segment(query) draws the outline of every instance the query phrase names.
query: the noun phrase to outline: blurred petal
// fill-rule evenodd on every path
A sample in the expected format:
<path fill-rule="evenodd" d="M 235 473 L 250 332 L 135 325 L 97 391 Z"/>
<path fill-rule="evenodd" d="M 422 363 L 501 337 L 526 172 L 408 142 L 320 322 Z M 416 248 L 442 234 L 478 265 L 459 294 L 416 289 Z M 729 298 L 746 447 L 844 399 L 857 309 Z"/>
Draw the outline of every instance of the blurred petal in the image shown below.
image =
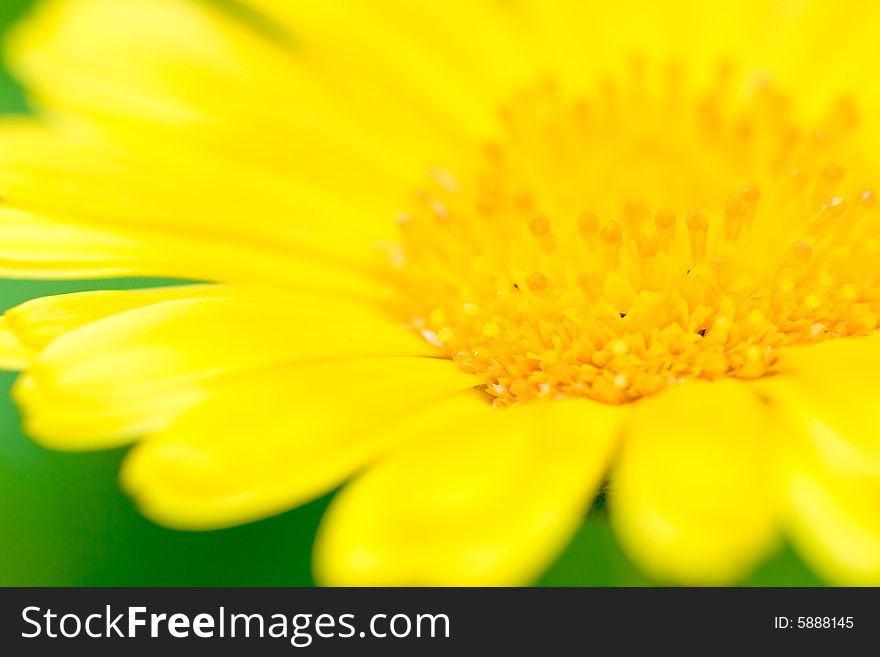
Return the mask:
<path fill-rule="evenodd" d="M 11 330 L 5 317 L 0 316 L 0 369 L 11 370 L 20 370 L 27 366 L 34 354 L 33 350 L 21 342 L 14 331 Z"/>
<path fill-rule="evenodd" d="M 140 124 L 153 139 L 164 127 L 174 128 L 174 140 L 193 140 L 215 150 L 227 162 L 279 164 L 296 178 L 312 178 L 313 186 L 331 192 L 334 185 L 354 197 L 398 194 L 422 172 L 428 155 L 447 162 L 457 158 L 455 144 L 437 129 L 437 121 L 445 121 L 443 112 L 432 118 L 400 103 L 395 95 L 379 92 L 372 81 L 345 70 L 329 85 L 324 66 L 312 60 L 291 35 L 269 35 L 233 12 L 225 13 L 219 3 L 192 2 L 184 0 L 52 0 L 42 3 L 14 35 L 9 48 L 12 62 L 40 103 L 67 116 L 96 118 L 102 129 Z M 356 80 L 365 94 L 353 103 L 353 96 L 335 97 L 335 88 Z M 339 13 L 340 25 L 352 24 L 353 5 Z M 348 67 L 356 66 L 358 58 L 347 56 Z M 408 184 L 401 188 L 401 175 Z"/>
<path fill-rule="evenodd" d="M 187 285 L 151 289 L 129 290 L 106 290 L 79 292 L 39 298 L 28 301 L 5 312 L 3 316 L 6 325 L 21 343 L 34 350 L 40 350 L 60 335 L 91 322 L 128 310 L 166 301 L 193 298 L 226 298 L 235 293 L 227 287 L 216 285 Z"/>
<path fill-rule="evenodd" d="M 191 235 L 152 231 L 117 230 L 109 227 L 91 228 L 41 214 L 0 207 L 0 275 L 10 278 L 51 279 L 103 278 L 130 275 L 159 276 L 266 285 L 278 288 L 293 288 L 298 291 L 320 291 L 343 296 L 380 297 L 385 283 L 368 272 L 335 263 L 293 256 L 288 252 L 203 236 L 194 241 Z"/>
<path fill-rule="evenodd" d="M 377 310 L 364 306 L 285 296 L 281 299 L 235 298 L 225 299 L 209 298 L 169 301 L 133 309 L 87 324 L 56 339 L 41 352 L 13 390 L 24 412 L 27 429 L 42 443 L 65 449 L 90 449 L 124 443 L 141 434 L 164 428 L 176 414 L 211 395 L 212 381 L 269 365 L 294 361 L 380 355 L 433 355 L 433 348 L 410 331 L 395 324 Z"/>
<path fill-rule="evenodd" d="M 782 351 L 778 365 L 779 375 L 763 383 L 762 387 L 783 410 L 790 419 L 805 430 L 808 440 L 814 444 L 807 449 L 818 451 L 830 470 L 846 474 L 866 475 L 880 477 L 880 410 L 877 405 L 877 382 L 880 371 L 880 335 L 876 334 L 868 337 L 826 341 L 819 344 Z"/>
<path fill-rule="evenodd" d="M 154 260 L 154 250 L 134 239 L 119 236 L 104 231 L 66 224 L 18 210 L 2 208 L 0 212 L 0 274 L 7 277 L 38 278 L 73 278 L 138 274 L 162 273 L 162 269 Z"/>
<path fill-rule="evenodd" d="M 532 34 L 517 28 L 507 7 L 494 0 L 446 0 L 440 2 L 401 0 L 375 0 L 367 4 L 335 0 L 320 2 L 286 2 L 282 0 L 244 0 L 288 30 L 302 46 L 304 56 L 340 103 L 353 96 L 364 99 L 358 109 L 372 121 L 373 128 L 384 130 L 389 121 L 396 121 L 398 112 L 427 117 L 452 140 L 464 134 L 482 139 L 494 131 L 495 110 L 517 85 L 532 80 L 537 72 L 535 52 L 527 41 Z"/>
<path fill-rule="evenodd" d="M 210 398 L 176 420 L 166 430 L 150 436 L 132 452 L 123 471 L 123 484 L 135 497 L 144 513 L 158 522 L 174 527 L 201 529 L 232 525 L 283 511 L 329 491 L 358 468 L 395 443 L 412 436 L 392 429 L 401 419 L 472 387 L 477 380 L 459 371 L 451 361 L 427 358 L 377 358 L 318 362 L 263 371 L 217 388 Z M 487 402 L 472 392 L 452 406 Z"/>
<path fill-rule="evenodd" d="M 352 267 L 377 263 L 376 243 L 394 236 L 394 213 L 401 207 L 406 196 L 375 198 L 390 187 L 387 182 L 372 180 L 367 184 L 374 194 L 370 201 L 347 193 L 340 181 L 324 189 L 296 175 L 294 168 L 282 162 L 279 166 L 258 165 L 242 159 L 236 150 L 221 143 L 191 143 L 176 130 L 171 134 L 151 134 L 150 129 L 132 126 L 120 135 L 108 135 L 97 129 L 66 125 L 44 125 L 32 120 L 17 119 L 0 122 L 0 186 L 6 206 L 20 211 L 5 221 L 22 221 L 21 210 L 47 220 L 74 224 L 99 233 L 108 232 L 110 244 L 144 243 L 155 248 L 139 255 L 149 260 L 159 254 L 155 246 L 188 247 L 189 251 L 202 251 L 204 241 L 210 254 L 212 244 L 226 244 L 294 258 L 306 256 Z M 344 171 L 351 180 L 362 181 L 363 171 Z M 345 170 L 346 155 L 335 161 L 336 173 Z M 298 157 L 309 159 L 306 153 L 298 152 Z"/>
<path fill-rule="evenodd" d="M 805 450 L 789 460 L 788 511 L 785 518 L 787 531 L 798 550 L 811 567 L 833 584 L 847 586 L 880 586 L 880 482 L 880 477 L 865 477 L 843 476 L 826 467 L 817 456 Z"/>
<path fill-rule="evenodd" d="M 615 528 L 626 549 L 645 570 L 662 580 L 684 583 L 732 583 L 747 573 L 774 545 L 777 514 L 774 483 L 774 443 L 779 435 L 766 406 L 748 385 L 727 379 L 716 383 L 694 382 L 676 386 L 636 404 L 618 464 L 612 476 L 609 503 Z"/>
<path fill-rule="evenodd" d="M 315 546 L 315 572 L 320 583 L 337 585 L 511 585 L 529 583 L 556 556 L 580 524 L 604 472 L 617 431 L 621 410 L 582 399 L 498 409 L 487 406 L 449 411 L 441 408 L 398 428 L 416 437 L 406 448 L 395 451 L 339 493 L 326 514 Z"/>
<path fill-rule="evenodd" d="M 795 348 L 781 352 L 779 365 L 780 375 L 764 382 L 762 387 L 789 423 L 798 428 L 797 440 L 790 443 L 784 459 L 786 479 L 787 527 L 796 546 L 813 567 L 831 581 L 843 585 L 880 585 L 880 433 L 880 410 L 877 406 L 877 376 L 880 369 L 880 335 L 829 341 L 806 348 Z"/>

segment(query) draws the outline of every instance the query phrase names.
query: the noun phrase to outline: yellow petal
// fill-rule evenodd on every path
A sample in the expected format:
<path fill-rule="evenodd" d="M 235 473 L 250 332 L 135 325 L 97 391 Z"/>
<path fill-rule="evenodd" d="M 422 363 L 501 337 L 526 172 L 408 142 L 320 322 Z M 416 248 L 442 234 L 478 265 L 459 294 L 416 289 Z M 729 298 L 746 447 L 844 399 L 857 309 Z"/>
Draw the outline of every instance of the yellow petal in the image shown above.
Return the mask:
<path fill-rule="evenodd" d="M 107 277 L 134 274 L 161 274 L 161 268 L 152 263 L 151 249 L 133 239 L 114 235 L 105 231 L 69 225 L 27 212 L 4 207 L 0 209 L 0 274 L 6 277 L 41 278 L 74 278 L 103 276 Z"/>
<path fill-rule="evenodd" d="M 618 466 L 612 475 L 609 502 L 614 526 L 627 552 L 648 572 L 662 580 L 684 583 L 732 583 L 747 573 L 774 543 L 776 511 L 774 480 L 774 443 L 779 437 L 765 405 L 748 385 L 731 380 L 714 383 L 687 383 L 636 403 Z"/>
<path fill-rule="evenodd" d="M 35 353 L 28 347 L 21 342 L 14 331 L 9 328 L 8 322 L 5 317 L 0 316 L 0 369 L 11 370 L 16 370 L 25 369 Z"/>
<path fill-rule="evenodd" d="M 877 373 L 880 369 L 880 336 L 830 341 L 782 352 L 778 363 L 779 375 L 763 383 L 762 388 L 784 417 L 798 432 L 784 455 L 786 482 L 785 496 L 787 528 L 795 545 L 814 568 L 832 582 L 845 585 L 879 584 L 880 580 L 880 441 L 877 430 L 880 419 L 876 397 Z"/>
<path fill-rule="evenodd" d="M 187 285 L 135 290 L 103 290 L 72 293 L 33 299 L 9 310 L 2 316 L 6 326 L 22 344 L 33 350 L 40 350 L 62 334 L 89 323 L 124 311 L 170 300 L 200 298 L 224 298 L 236 293 L 231 288 L 217 285 Z"/>
<path fill-rule="evenodd" d="M 411 436 L 388 430 L 403 418 L 476 384 L 476 379 L 459 371 L 451 361 L 428 358 L 378 358 L 318 362 L 254 373 L 215 390 L 211 397 L 172 423 L 166 430 L 151 436 L 135 449 L 124 466 L 123 482 L 148 517 L 168 526 L 192 529 L 214 528 L 245 522 L 291 508 L 328 491 L 384 449 Z"/>
<path fill-rule="evenodd" d="M 414 437 L 412 443 L 383 460 L 338 494 L 325 516 L 315 547 L 315 570 L 318 581 L 333 585 L 509 585 L 529 583 L 560 551 L 580 523 L 598 486 L 616 435 L 621 410 L 584 400 L 569 400 L 498 409 L 483 406 L 416 416 L 404 429 Z"/>
<path fill-rule="evenodd" d="M 75 224 L 42 214 L 0 207 L 0 275 L 11 278 L 54 279 L 109 277 L 128 275 L 160 276 L 252 284 L 328 293 L 337 296 L 381 297 L 384 282 L 367 272 L 338 264 L 292 256 L 288 252 L 230 241 L 214 240 L 205 235 L 200 236 L 195 248 L 192 236 L 124 229 L 96 228 Z"/>
<path fill-rule="evenodd" d="M 880 476 L 880 436 L 878 432 L 877 377 L 880 370 L 880 334 L 867 337 L 825 341 L 819 344 L 782 351 L 778 365 L 779 375 L 763 383 L 763 390 L 781 406 L 791 421 L 804 428 L 808 438 L 831 470 L 846 474 Z"/>
<path fill-rule="evenodd" d="M 880 586 L 880 478 L 845 476 L 832 472 L 821 463 L 821 458 L 804 450 L 799 456 L 788 460 L 787 512 L 785 518 L 787 531 L 796 548 L 813 569 L 832 584 L 847 586 Z"/>
<path fill-rule="evenodd" d="M 40 4 L 30 16 L 20 24 L 7 43 L 8 58 L 21 75 L 33 85 L 32 92 L 59 105 L 77 105 L 80 110 L 99 107 L 122 114 L 140 112 L 152 115 L 159 119 L 180 121 L 193 118 L 193 113 L 185 99 L 175 100 L 156 71 L 157 66 L 172 64 L 165 54 L 173 48 L 181 58 L 199 62 L 204 72 L 212 70 L 211 59 L 225 63 L 223 33 L 212 29 L 211 14 L 200 3 L 159 1 L 153 2 L 102 2 L 86 0 L 57 0 Z M 124 84 L 118 79 L 126 63 L 130 77 Z M 106 45 L 115 45 L 117 57 L 107 57 Z M 152 34 L 152 48 L 144 48 L 144 37 Z M 128 30 L 121 30 L 123 16 L 128 16 Z M 160 51 L 156 47 L 157 43 L 165 46 Z"/>
<path fill-rule="evenodd" d="M 127 442 L 138 435 L 165 427 L 176 414 L 210 395 L 211 381 L 247 370 L 282 362 L 377 355 L 433 355 L 433 349 L 418 337 L 367 306 L 285 296 L 281 298 L 209 298 L 169 301 L 127 311 L 82 326 L 55 339 L 34 361 L 13 390 L 23 409 L 27 430 L 44 444 L 67 449 L 89 449 Z"/>
<path fill-rule="evenodd" d="M 184 238 L 191 249 L 195 240 L 237 244 L 271 253 L 285 252 L 289 258 L 319 255 L 331 261 L 353 265 L 376 262 L 375 244 L 394 235 L 393 216 L 400 206 L 388 197 L 371 202 L 349 196 L 339 180 L 333 188 L 322 188 L 295 175 L 296 171 L 287 165 L 272 167 L 242 161 L 234 150 L 224 149 L 222 144 L 190 143 L 175 134 L 138 136 L 146 129 L 131 127 L 123 134 L 107 135 L 95 130 L 59 127 L 49 128 L 24 119 L 0 122 L 0 188 L 7 206 L 141 242 L 146 236 L 154 246 L 158 237 L 173 244 Z M 371 187 L 379 195 L 390 184 L 372 180 Z M 360 172 L 350 171 L 351 180 L 360 180 Z"/>
<path fill-rule="evenodd" d="M 71 117 L 97 119 L 102 130 L 118 130 L 129 142 L 144 132 L 140 145 L 167 148 L 168 140 L 214 150 L 231 169 L 250 164 L 279 165 L 292 184 L 306 178 L 313 189 L 344 191 L 336 197 L 356 199 L 362 208 L 369 199 L 398 197 L 422 172 L 428 156 L 443 160 L 457 151 L 423 114 L 415 112 L 369 86 L 365 96 L 332 97 L 328 92 L 340 82 L 316 81 L 306 56 L 291 44 L 270 38 L 233 12 L 226 16 L 218 4 L 170 0 L 54 0 L 40 4 L 37 11 L 15 32 L 9 48 L 10 59 L 40 103 Z M 272 148 L 266 146 L 265 135 L 272 134 Z M 346 70 L 343 79 L 355 78 Z"/>
<path fill-rule="evenodd" d="M 287 2 L 276 0 L 245 0 L 293 34 L 319 79 L 340 100 L 355 97 L 363 99 L 358 109 L 373 120 L 374 129 L 383 129 L 401 110 L 430 119 L 450 139 L 466 135 L 484 138 L 494 130 L 494 111 L 518 84 L 534 79 L 537 59 L 525 43 L 530 35 L 525 31 L 518 32 L 504 4 L 490 0 L 447 0 L 443 3 L 379 0 L 368 3 L 328 2 Z"/>

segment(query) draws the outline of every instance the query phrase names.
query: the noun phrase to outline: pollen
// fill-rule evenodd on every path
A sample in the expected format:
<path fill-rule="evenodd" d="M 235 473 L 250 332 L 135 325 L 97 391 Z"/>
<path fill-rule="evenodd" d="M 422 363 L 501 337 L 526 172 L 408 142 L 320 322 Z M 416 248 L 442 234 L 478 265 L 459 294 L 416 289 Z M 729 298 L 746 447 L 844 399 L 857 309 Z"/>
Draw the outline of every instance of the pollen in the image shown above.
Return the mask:
<path fill-rule="evenodd" d="M 629 79 L 605 82 L 595 93 L 573 94 L 545 81 L 522 90 L 499 114 L 505 131 L 473 158 L 471 169 L 452 172 L 438 168 L 415 193 L 400 228 L 402 247 L 394 268 L 394 307 L 404 321 L 464 370 L 478 374 L 499 406 L 548 397 L 584 396 L 613 405 L 633 401 L 689 378 L 756 378 L 774 375 L 779 349 L 875 332 L 880 314 L 880 284 L 876 262 L 880 255 L 880 225 L 870 171 L 863 170 L 854 104 L 844 99 L 816 117 L 796 114 L 796 101 L 765 81 L 738 80 L 727 66 L 703 88 L 658 73 L 655 80 L 646 68 Z"/>

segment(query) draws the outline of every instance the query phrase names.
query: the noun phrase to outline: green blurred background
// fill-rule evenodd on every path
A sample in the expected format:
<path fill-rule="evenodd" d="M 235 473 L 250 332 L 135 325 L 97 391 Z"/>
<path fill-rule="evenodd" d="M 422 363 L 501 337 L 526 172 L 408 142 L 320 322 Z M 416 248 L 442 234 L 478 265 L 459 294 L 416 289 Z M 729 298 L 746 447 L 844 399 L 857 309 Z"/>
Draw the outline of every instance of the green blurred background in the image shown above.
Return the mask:
<path fill-rule="evenodd" d="M 203 533 L 178 532 L 161 528 L 143 519 L 117 487 L 117 474 L 125 449 L 80 455 L 54 452 L 37 447 L 22 434 L 16 409 L 9 399 L 9 389 L 16 376 L 11 373 L 0 373 L 0 586 L 160 586 L 260 586 L 311 585 L 310 558 L 312 540 L 327 498 L 274 518 L 233 529 Z M 603 504 L 598 502 L 568 550 L 539 583 L 557 586 L 580 585 L 619 586 L 654 584 L 633 568 L 615 543 L 608 526 Z M 33 297 L 96 288 L 122 288 L 160 284 L 156 281 L 120 280 L 93 282 L 36 282 L 0 281 L 0 311 Z M 820 584 L 788 549 L 784 549 L 743 584 L 752 585 L 815 585 Z M 18 113 L 28 111 L 22 92 L 5 71 L 0 68 L 0 113 Z M 32 4 L 32 0 L 0 0 L 0 34 Z"/>

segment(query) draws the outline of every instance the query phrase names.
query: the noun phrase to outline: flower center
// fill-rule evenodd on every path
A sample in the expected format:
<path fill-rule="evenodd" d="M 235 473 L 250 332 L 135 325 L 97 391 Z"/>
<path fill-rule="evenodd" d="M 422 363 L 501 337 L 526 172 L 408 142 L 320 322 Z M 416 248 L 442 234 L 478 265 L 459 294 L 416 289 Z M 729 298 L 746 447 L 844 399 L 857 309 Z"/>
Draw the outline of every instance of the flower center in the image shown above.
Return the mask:
<path fill-rule="evenodd" d="M 691 92 L 675 69 L 653 86 L 639 67 L 623 85 L 606 84 L 589 98 L 569 98 L 548 82 L 525 90 L 502 112 L 504 135 L 487 147 L 473 172 L 436 171 L 400 224 L 403 247 L 396 271 L 407 317 L 418 331 L 465 370 L 483 375 L 487 391 L 502 405 L 540 397 L 581 395 L 612 404 L 635 400 L 685 378 L 758 377 L 772 373 L 778 348 L 873 332 L 878 324 L 880 241 L 868 171 L 855 143 L 858 119 L 851 103 L 842 100 L 818 121 L 797 120 L 786 97 L 768 84 L 739 85 L 729 69 L 723 68 L 704 92 Z"/>

